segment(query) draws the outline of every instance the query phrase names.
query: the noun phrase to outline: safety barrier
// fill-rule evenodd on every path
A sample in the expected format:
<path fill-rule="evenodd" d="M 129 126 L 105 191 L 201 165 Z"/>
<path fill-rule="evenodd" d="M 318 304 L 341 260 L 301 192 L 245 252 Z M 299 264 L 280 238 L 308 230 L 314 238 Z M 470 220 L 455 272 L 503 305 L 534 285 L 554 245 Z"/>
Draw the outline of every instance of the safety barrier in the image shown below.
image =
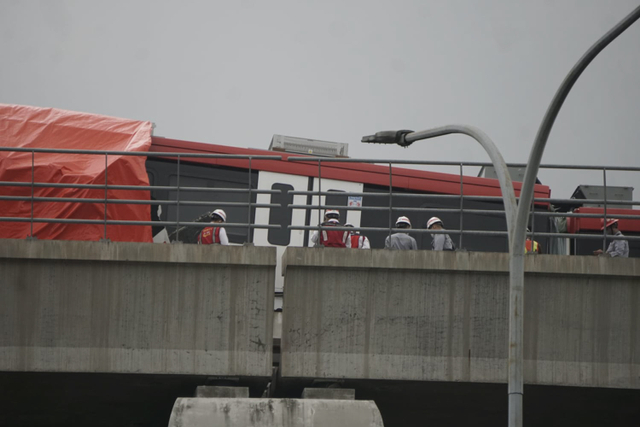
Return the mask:
<path fill-rule="evenodd" d="M 31 202 L 31 217 L 0 217 L 0 222 L 28 222 L 32 225 L 29 237 L 33 237 L 33 223 L 104 224 L 104 239 L 106 239 L 108 225 L 127 225 L 175 227 L 174 240 L 179 241 L 181 231 L 188 227 L 208 227 L 208 222 L 183 221 L 180 217 L 180 206 L 225 207 L 246 207 L 249 219 L 253 210 L 257 208 L 276 208 L 281 206 L 277 204 L 252 202 L 252 195 L 282 193 L 282 190 L 252 188 L 251 182 L 252 160 L 266 160 L 283 161 L 282 156 L 274 155 L 261 156 L 166 152 L 133 152 L 0 147 L 0 152 L 29 152 L 32 156 L 31 182 L 0 181 L 0 187 L 27 187 L 31 189 L 31 196 L 14 196 L 0 195 L 0 201 Z M 388 212 L 389 227 L 337 227 L 333 229 L 372 232 L 384 231 L 389 234 L 405 230 L 393 228 L 395 214 L 424 211 L 424 208 L 394 206 L 393 165 L 447 166 L 459 168 L 460 195 L 401 193 L 403 198 L 438 199 L 459 200 L 459 208 L 428 208 L 431 213 L 459 213 L 458 229 L 450 228 L 442 231 L 418 229 L 412 229 L 411 233 L 448 234 L 458 236 L 458 246 L 463 247 L 463 235 L 506 236 L 508 232 L 497 230 L 475 230 L 464 226 L 464 214 L 474 214 L 504 217 L 504 209 L 475 209 L 465 208 L 465 202 L 474 201 L 501 203 L 502 197 L 464 195 L 464 167 L 489 167 L 490 163 L 476 162 L 450 162 L 391 160 L 382 162 L 375 159 L 350 159 L 307 157 L 287 157 L 288 162 L 318 162 L 318 189 L 306 191 L 286 191 L 289 196 L 318 196 L 318 204 L 288 204 L 287 208 L 295 210 L 317 210 L 319 219 L 323 210 L 330 209 Z M 536 236 L 546 238 L 569 238 L 579 240 L 602 240 L 604 249 L 608 240 L 624 239 L 630 241 L 640 241 L 640 237 L 634 236 L 615 237 L 606 235 L 604 229 L 602 235 L 541 232 L 535 230 L 535 217 L 556 218 L 600 218 L 605 221 L 613 216 L 607 213 L 612 202 L 606 198 L 607 173 L 613 171 L 640 172 L 638 167 L 589 166 L 557 165 L 541 165 L 541 169 L 555 169 L 593 171 L 601 171 L 605 197 L 601 199 L 577 199 L 535 198 L 532 202 L 530 239 L 534 240 Z M 388 198 L 388 206 L 334 206 L 321 203 L 322 198 L 335 192 L 322 191 L 322 166 L 337 163 L 363 163 L 389 165 L 389 190 L 385 192 L 340 192 L 342 196 L 360 196 Z M 75 184 L 35 182 L 35 156 L 39 153 L 78 154 L 105 156 L 105 184 Z M 175 160 L 177 181 L 174 186 L 162 186 L 110 185 L 107 165 L 109 156 L 143 156 Z M 184 186 L 180 184 L 180 167 L 184 159 L 235 159 L 248 160 L 248 172 L 247 188 L 219 188 Z M 176 207 L 176 221 L 143 221 L 111 220 L 107 218 L 107 204 L 144 204 Z M 79 219 L 34 217 L 34 204 L 44 202 L 73 203 L 104 203 L 104 217 Z M 568 203 L 603 204 L 603 215 L 586 213 L 558 212 L 539 212 L 533 208 L 535 204 Z M 60 188 L 104 190 L 104 198 L 35 197 L 35 188 Z M 175 200 L 145 200 L 109 198 L 108 190 L 136 190 L 140 191 L 163 190 L 176 192 Z M 204 201 L 186 200 L 179 195 L 181 191 L 213 193 L 234 193 L 247 194 L 247 202 Z M 252 229 L 280 229 L 282 225 L 247 223 L 225 223 L 225 227 L 236 228 L 246 228 L 249 242 Z M 290 224 L 288 230 L 322 230 L 322 225 L 302 225 Z M 615 200 L 615 205 L 630 206 L 640 205 L 640 201 L 625 201 Z M 640 215 L 616 215 L 615 218 L 640 220 Z M 508 167 L 524 167 L 526 164 L 509 164 Z"/>

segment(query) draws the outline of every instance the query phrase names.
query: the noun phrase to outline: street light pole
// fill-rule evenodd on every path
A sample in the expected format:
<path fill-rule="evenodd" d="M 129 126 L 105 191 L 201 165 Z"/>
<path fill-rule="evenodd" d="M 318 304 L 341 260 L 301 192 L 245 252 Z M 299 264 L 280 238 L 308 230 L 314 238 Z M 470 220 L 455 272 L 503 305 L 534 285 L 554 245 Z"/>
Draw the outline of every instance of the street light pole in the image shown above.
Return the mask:
<path fill-rule="evenodd" d="M 543 119 L 532 147 L 517 205 L 513 185 L 504 160 L 495 145 L 485 133 L 474 127 L 462 125 L 451 125 L 418 132 L 406 130 L 378 132 L 374 135 L 362 137 L 362 142 L 392 144 L 407 146 L 416 141 L 456 133 L 465 134 L 474 138 L 484 147 L 490 157 L 496 171 L 503 196 L 509 241 L 509 265 L 510 281 L 508 375 L 509 427 L 523 427 L 523 358 L 524 264 L 524 254 L 526 230 L 529 214 L 529 207 L 532 203 L 534 187 L 542 156 L 549 134 L 559 111 L 569 92 L 583 71 L 604 48 L 640 18 L 640 6 L 629 14 L 591 47 L 573 67 L 557 91 Z"/>
<path fill-rule="evenodd" d="M 568 94 L 577 80 L 584 70 L 599 53 L 636 21 L 640 18 L 640 5 L 623 19 L 586 51 L 570 71 L 556 92 L 542 121 L 532 147 L 526 169 L 523 183 L 521 188 L 519 202 L 510 252 L 510 326 L 509 343 L 520 343 L 513 347 L 509 346 L 509 392 L 509 427 L 521 427 L 523 423 L 523 351 L 522 344 L 524 304 L 522 299 L 524 287 L 524 251 L 526 226 L 532 201 L 535 182 L 547 140 L 556 118 Z"/>
<path fill-rule="evenodd" d="M 463 125 L 450 125 L 418 132 L 406 130 L 378 132 L 374 135 L 362 137 L 362 142 L 392 144 L 407 146 L 416 141 L 456 133 L 464 134 L 470 136 L 480 143 L 489 156 L 494 167 L 500 184 L 505 211 L 507 225 L 509 248 L 510 278 L 509 295 L 509 346 L 508 375 L 509 423 L 511 427 L 522 426 L 523 378 L 523 329 L 524 265 L 524 241 L 520 244 L 514 240 L 514 235 L 519 234 L 523 236 L 526 229 L 526 220 L 517 222 L 517 216 L 518 208 L 513 187 L 512 180 L 503 157 L 491 139 L 479 129 L 471 126 Z M 520 203 L 520 209 L 529 207 L 530 200 L 527 204 Z M 514 413 L 515 424 L 510 423 Z M 528 209 L 524 210 L 528 215 Z"/>

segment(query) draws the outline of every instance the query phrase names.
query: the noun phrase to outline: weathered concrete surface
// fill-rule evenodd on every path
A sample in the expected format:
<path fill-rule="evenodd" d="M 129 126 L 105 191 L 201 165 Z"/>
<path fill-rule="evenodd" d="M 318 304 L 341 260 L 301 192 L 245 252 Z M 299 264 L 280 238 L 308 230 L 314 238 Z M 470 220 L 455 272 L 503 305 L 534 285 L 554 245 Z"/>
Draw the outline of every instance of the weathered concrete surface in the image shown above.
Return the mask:
<path fill-rule="evenodd" d="M 151 373 L 239 376 L 271 376 L 275 252 L 274 248 L 87 242 L 0 240 L 0 269 L 2 276 L 0 291 L 0 371 Z"/>
<path fill-rule="evenodd" d="M 302 395 L 302 399 L 324 399 L 347 400 L 355 400 L 355 389 L 329 388 L 309 388 L 304 388 Z"/>
<path fill-rule="evenodd" d="M 373 401 L 335 400 L 293 399 L 230 399 L 216 398 L 210 399 L 188 398 L 178 398 L 174 406 L 169 423 L 169 427 L 274 427 L 278 426 L 303 427 L 383 427 L 381 414 Z"/>
<path fill-rule="evenodd" d="M 240 387 L 218 386 L 197 386 L 194 397 L 199 398 L 249 398 L 249 387 Z"/>
<path fill-rule="evenodd" d="M 507 378 L 508 302 L 508 254 L 493 253 L 413 251 L 352 251 L 340 249 L 288 248 L 283 257 L 285 288 L 281 350 L 281 374 L 283 378 L 334 378 L 481 382 L 505 383 Z M 593 387 L 640 388 L 640 260 L 536 255 L 526 257 L 525 304 L 525 382 L 531 384 L 567 385 Z"/>

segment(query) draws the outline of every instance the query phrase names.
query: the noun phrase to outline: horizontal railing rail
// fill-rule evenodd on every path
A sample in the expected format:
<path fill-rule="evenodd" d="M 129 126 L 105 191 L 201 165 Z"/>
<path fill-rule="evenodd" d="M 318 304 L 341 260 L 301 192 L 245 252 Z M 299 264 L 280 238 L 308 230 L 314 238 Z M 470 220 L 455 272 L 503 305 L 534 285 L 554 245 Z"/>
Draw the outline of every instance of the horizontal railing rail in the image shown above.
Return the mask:
<path fill-rule="evenodd" d="M 288 157 L 285 161 L 314 163 L 318 165 L 316 190 L 253 189 L 252 173 L 252 160 L 284 161 L 281 155 L 241 155 L 165 152 L 143 152 L 23 148 L 0 147 L 0 152 L 26 152 L 32 154 L 31 182 L 0 181 L 0 202 L 31 202 L 31 217 L 0 216 L 0 222 L 31 222 L 31 236 L 33 236 L 33 223 L 104 224 L 104 239 L 107 235 L 107 226 L 117 225 L 175 227 L 172 237 L 179 241 L 181 231 L 188 227 L 203 228 L 211 225 L 207 220 L 185 221 L 180 219 L 181 206 L 247 208 L 247 218 L 252 218 L 255 209 L 280 209 L 318 211 L 318 219 L 322 218 L 322 211 L 329 209 L 353 212 L 388 212 L 389 227 L 334 227 L 338 230 L 394 233 L 408 230 L 394 228 L 395 216 L 402 213 L 428 212 L 432 214 L 459 214 L 459 227 L 440 231 L 413 228 L 408 232 L 418 234 L 449 234 L 458 236 L 459 248 L 463 247 L 463 235 L 507 237 L 507 232 L 499 230 L 477 230 L 464 227 L 464 215 L 504 217 L 503 197 L 465 194 L 466 185 L 476 185 L 463 174 L 464 167 L 485 167 L 493 165 L 487 162 L 462 162 L 362 159 L 311 157 Z M 615 237 L 593 230 L 578 234 L 549 232 L 545 230 L 535 230 L 535 217 L 550 219 L 561 218 L 601 219 L 603 223 L 613 216 L 621 220 L 640 220 L 640 214 L 611 214 L 611 209 L 633 209 L 640 201 L 632 200 L 607 200 L 606 173 L 613 171 L 638 172 L 640 167 L 548 164 L 541 165 L 541 169 L 557 169 L 601 171 L 605 197 L 601 199 L 570 199 L 534 197 L 531 210 L 532 230 L 527 234 L 532 238 L 587 240 L 601 239 L 604 247 L 607 241 L 623 239 L 636 242 L 640 237 L 633 236 Z M 105 183 L 80 184 L 59 182 L 53 183 L 35 181 L 35 157 L 36 153 L 54 153 L 105 156 Z M 138 156 L 171 159 L 175 161 L 177 182 L 173 185 L 137 185 L 109 184 L 107 158 L 113 156 Z M 223 188 L 181 185 L 180 163 L 188 158 L 242 160 L 248 161 L 248 180 L 245 188 Z M 354 191 L 322 191 L 322 167 L 339 163 L 367 163 L 385 166 L 389 171 L 389 187 L 374 192 Z M 394 165 L 450 166 L 459 168 L 460 194 L 419 193 L 414 190 L 395 187 L 393 171 Z M 104 205 L 104 219 L 47 218 L 35 217 L 34 206 L 39 203 L 87 203 Z M 109 219 L 106 210 L 108 205 L 127 205 L 171 206 L 175 208 L 175 220 L 140 221 Z M 322 224 L 303 225 L 257 224 L 249 222 L 224 223 L 225 228 L 247 228 L 247 239 L 251 239 L 250 230 L 257 229 L 275 230 L 280 229 L 308 231 L 326 229 Z M 35 189 L 56 189 L 87 190 L 104 191 L 104 197 L 44 197 L 35 195 Z M 326 196 L 363 197 L 389 201 L 382 206 L 348 206 L 323 203 Z M 175 198 L 153 200 L 115 197 L 118 191 L 174 191 Z M 186 200 L 184 192 L 247 195 L 247 201 Z M 293 199 L 297 196 L 315 197 L 315 201 L 310 204 L 292 203 L 284 204 L 259 202 L 258 196 L 273 196 L 283 194 Z M 543 209 L 544 205 L 581 206 L 590 205 L 603 208 L 603 213 L 565 212 Z M 460 202 L 456 207 L 403 206 L 405 200 L 443 201 Z M 31 188 L 31 195 L 2 195 L 2 188 Z M 486 202 L 494 204 L 495 209 L 482 209 L 464 205 L 469 202 Z M 526 167 L 524 163 L 511 163 L 510 167 Z"/>
<path fill-rule="evenodd" d="M 508 231 L 482 230 L 465 230 L 455 229 L 437 230 L 414 228 L 409 229 L 391 228 L 392 233 L 427 234 L 452 234 L 457 235 L 462 234 L 505 237 L 508 235 Z M 316 230 L 320 228 L 325 230 L 350 231 L 375 232 L 386 232 L 390 229 L 386 227 L 355 227 L 333 226 L 292 226 L 287 227 L 291 230 Z M 543 237 L 566 238 L 573 238 L 589 240 L 599 240 L 602 238 L 600 234 L 577 234 L 536 232 L 534 236 Z M 608 236 L 607 240 L 619 240 L 640 241 L 640 236 Z M 525 233 L 529 236 L 533 236 L 535 233 Z"/>
<path fill-rule="evenodd" d="M 53 223 L 84 224 L 104 224 L 105 220 L 52 218 L 37 218 L 15 217 L 0 217 L 0 221 L 17 222 Z M 148 221 L 126 220 L 106 220 L 108 225 L 146 226 L 176 226 L 176 221 Z M 180 226 L 190 227 L 205 228 L 211 226 L 211 223 L 205 222 L 180 222 Z M 252 228 L 259 229 L 281 229 L 282 225 L 258 224 L 250 224 Z M 247 228 L 247 223 L 229 223 L 225 222 L 222 226 L 232 228 Z"/>

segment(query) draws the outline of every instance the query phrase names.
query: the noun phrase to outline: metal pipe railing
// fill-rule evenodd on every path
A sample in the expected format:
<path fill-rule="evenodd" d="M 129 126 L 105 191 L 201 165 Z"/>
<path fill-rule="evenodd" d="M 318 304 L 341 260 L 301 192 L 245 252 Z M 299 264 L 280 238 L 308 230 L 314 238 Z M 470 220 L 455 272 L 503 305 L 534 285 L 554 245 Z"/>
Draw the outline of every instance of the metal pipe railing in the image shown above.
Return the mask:
<path fill-rule="evenodd" d="M 41 218 L 33 218 L 34 223 L 50 223 L 73 224 L 94 224 L 101 225 L 105 222 L 101 219 L 93 220 L 89 219 Z M 144 226 L 172 226 L 177 223 L 174 221 L 145 221 L 123 220 L 108 220 L 106 224 L 111 225 Z M 208 227 L 212 224 L 204 222 L 180 222 L 179 224 L 183 226 L 202 228 Z M 249 224 L 252 229 L 281 229 L 282 225 L 258 224 Z M 24 217 L 0 217 L 0 222 L 6 221 L 9 222 L 28 222 L 32 219 Z M 247 228 L 247 223 L 224 223 L 224 227 L 235 228 Z"/>
<path fill-rule="evenodd" d="M 446 234 L 461 235 L 459 234 L 485 236 L 508 237 L 508 231 L 484 230 L 459 230 L 453 229 L 439 230 L 419 229 L 415 228 L 409 229 L 404 229 L 392 228 L 391 232 L 397 232 L 413 234 Z M 601 239 L 601 234 L 581 234 L 553 233 L 539 232 L 535 234 L 540 237 L 555 238 L 572 238 L 577 237 L 578 239 L 591 240 L 597 240 Z M 332 230 L 343 231 L 385 232 L 389 230 L 387 227 L 348 227 L 336 226 L 331 228 Z M 608 235 L 607 240 L 617 240 L 640 241 L 640 236 L 616 236 Z M 291 225 L 286 228 L 292 230 L 318 230 L 319 226 L 299 226 Z M 529 236 L 533 236 L 533 233 L 528 233 Z"/>
<path fill-rule="evenodd" d="M 640 167 L 624 166 L 607 166 L 585 165 L 555 164 L 544 164 L 539 167 L 543 169 L 589 170 L 602 170 L 604 166 L 608 171 L 621 171 L 640 172 Z M 388 161 L 377 159 L 338 158 L 315 157 L 288 157 L 286 161 L 299 162 L 317 162 L 319 158 L 326 163 L 366 163 L 382 165 L 387 165 Z M 432 161 L 410 160 L 392 160 L 393 164 L 423 165 L 432 166 L 459 166 L 461 162 L 457 161 Z M 463 162 L 463 166 L 480 167 L 494 166 L 491 162 Z M 527 163 L 506 163 L 506 167 L 526 167 Z"/>
<path fill-rule="evenodd" d="M 8 151 L 31 152 L 31 182 L 0 181 L 0 187 L 29 187 L 30 196 L 0 196 L 0 201 L 28 201 L 31 205 L 29 218 L 13 217 L 2 217 L 0 221 L 15 222 L 30 222 L 30 236 L 33 236 L 33 224 L 47 222 L 95 224 L 100 223 L 104 225 L 103 238 L 107 239 L 107 225 L 139 225 L 176 226 L 176 239 L 179 239 L 180 227 L 190 226 L 205 227 L 210 223 L 202 222 L 181 222 L 180 217 L 180 206 L 225 207 L 246 207 L 248 221 L 240 225 L 225 223 L 225 227 L 246 227 L 249 241 L 252 228 L 277 229 L 281 226 L 251 224 L 252 210 L 258 208 L 263 209 L 280 208 L 279 204 L 253 202 L 254 194 L 280 194 L 282 190 L 254 189 L 252 185 L 253 160 L 282 160 L 281 156 L 256 156 L 189 153 L 137 152 L 18 148 L 0 147 L 0 152 Z M 372 192 L 356 191 L 342 192 L 322 191 L 322 167 L 334 163 L 381 163 L 381 160 L 289 157 L 288 161 L 318 162 L 318 179 L 317 190 L 293 190 L 286 193 L 292 196 L 318 196 L 317 205 L 288 204 L 287 209 L 318 210 L 318 225 L 302 226 L 289 225 L 288 230 L 321 230 L 322 209 L 331 209 L 362 212 L 389 211 L 389 227 L 382 228 L 370 227 L 349 229 L 375 232 L 384 230 L 390 234 L 399 230 L 394 228 L 394 214 L 404 212 L 427 212 L 435 214 L 455 214 L 459 215 L 458 230 L 447 230 L 443 232 L 458 236 L 459 247 L 463 248 L 463 234 L 480 235 L 507 236 L 506 231 L 493 231 L 464 229 L 464 214 L 504 217 L 503 198 L 498 196 L 465 195 L 464 166 L 487 166 L 492 164 L 484 162 L 440 162 L 407 160 L 383 162 L 389 169 L 389 191 Z M 105 157 L 105 184 L 80 184 L 35 182 L 35 156 L 37 152 L 100 155 Z M 640 167 L 553 165 L 541 165 L 542 169 L 602 170 L 605 193 L 603 199 L 580 199 L 532 198 L 531 215 L 546 218 L 600 218 L 605 221 L 610 215 L 611 200 L 607 200 L 607 171 L 640 171 Z M 122 155 L 176 158 L 176 185 L 152 186 L 121 185 L 109 184 L 108 155 Z M 248 180 L 246 188 L 187 187 L 180 184 L 182 158 L 208 158 L 248 160 Z M 457 166 L 460 179 L 460 194 L 431 194 L 399 193 L 394 191 L 393 168 L 394 164 L 436 165 Z M 34 212 L 36 203 L 94 203 L 104 205 L 104 218 L 99 220 L 36 218 Z M 108 207 L 112 204 L 176 206 L 176 221 L 125 221 L 108 219 Z M 323 197 L 337 194 L 348 197 L 388 198 L 388 206 L 348 206 L 324 205 Z M 44 197 L 35 197 L 36 190 L 42 188 L 88 189 L 104 191 L 104 198 Z M 533 209 L 536 204 L 579 204 L 604 205 L 604 214 L 565 212 L 546 212 Z M 115 191 L 133 191 L 175 191 L 176 198 L 167 200 L 145 200 L 108 198 Z M 184 191 L 206 193 L 247 194 L 247 202 L 184 200 Z M 408 207 L 393 205 L 394 198 L 420 200 L 459 201 L 459 207 Z M 594 235 L 539 232 L 532 223 L 530 237 L 592 239 Z M 495 202 L 498 209 L 465 209 L 465 201 Z M 640 203 L 633 200 L 615 201 L 615 205 L 633 208 Z M 640 215 L 615 214 L 618 219 L 640 219 Z M 414 229 L 409 232 L 439 234 L 433 230 Z M 616 239 L 605 234 L 599 236 L 605 246 L 607 241 Z M 509 166 L 524 166 L 524 164 L 509 164 Z M 630 236 L 626 236 L 627 240 L 636 240 Z"/>

